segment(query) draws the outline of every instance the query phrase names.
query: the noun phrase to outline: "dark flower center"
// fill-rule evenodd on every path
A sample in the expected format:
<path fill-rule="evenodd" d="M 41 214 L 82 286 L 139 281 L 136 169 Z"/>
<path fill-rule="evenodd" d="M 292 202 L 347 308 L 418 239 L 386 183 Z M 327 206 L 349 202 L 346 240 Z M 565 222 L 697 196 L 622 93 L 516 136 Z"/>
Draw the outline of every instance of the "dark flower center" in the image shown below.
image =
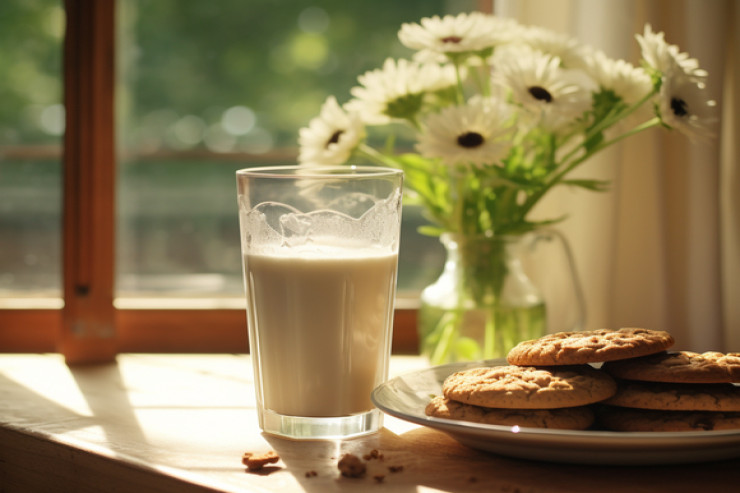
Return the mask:
<path fill-rule="evenodd" d="M 528 90 L 531 95 L 536 99 L 548 103 L 552 102 L 552 97 L 551 93 L 544 88 L 540 86 L 531 86 Z"/>
<path fill-rule="evenodd" d="M 688 108 L 688 104 L 683 100 L 675 97 L 671 99 L 670 105 L 671 109 L 676 116 L 681 117 L 687 116 L 689 113 Z"/>
<path fill-rule="evenodd" d="M 345 132 L 342 130 L 336 130 L 332 135 L 326 143 L 325 146 L 327 149 L 329 145 L 338 143 L 340 136 Z"/>
<path fill-rule="evenodd" d="M 458 44 L 464 39 L 461 37 L 452 35 L 442 38 L 441 39 L 442 43 L 449 43 Z"/>
<path fill-rule="evenodd" d="M 457 143 L 462 147 L 468 148 L 472 148 L 477 147 L 483 144 L 484 140 L 483 136 L 476 132 L 467 132 L 457 137 Z"/>

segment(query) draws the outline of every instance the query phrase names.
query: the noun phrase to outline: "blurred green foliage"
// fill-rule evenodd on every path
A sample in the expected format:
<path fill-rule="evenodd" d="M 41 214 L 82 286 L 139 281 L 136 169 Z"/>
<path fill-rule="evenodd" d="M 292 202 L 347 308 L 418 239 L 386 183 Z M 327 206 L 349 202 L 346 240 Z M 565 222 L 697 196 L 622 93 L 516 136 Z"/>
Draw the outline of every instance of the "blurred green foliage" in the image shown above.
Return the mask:
<path fill-rule="evenodd" d="M 411 52 L 400 44 L 396 35 L 402 23 L 417 21 L 426 16 L 474 9 L 475 0 L 375 0 L 371 2 L 349 2 L 345 0 L 117 0 L 117 108 L 120 145 L 126 150 L 144 153 L 163 149 L 182 150 L 200 147 L 218 151 L 267 151 L 295 147 L 297 131 L 318 113 L 321 103 L 332 94 L 344 103 L 359 74 L 380 66 L 386 57 L 411 56 Z M 63 133 L 62 84 L 63 42 L 65 19 L 63 0 L 1 0 L 0 11 L 0 145 L 22 145 L 58 142 Z M 207 132 L 220 132 L 225 110 L 236 107 L 246 108 L 254 120 L 248 134 L 222 135 L 221 145 L 208 146 Z"/>
<path fill-rule="evenodd" d="M 61 0 L 1 0 L 0 5 L 0 90 L 0 145 L 37 144 L 58 142 L 61 131 L 59 121 L 62 97 L 61 73 L 62 61 L 62 44 L 64 29 L 64 14 Z"/>
<path fill-rule="evenodd" d="M 419 21 L 422 17 L 475 9 L 475 0 L 314 0 L 117 0 L 117 47 L 116 126 L 119 151 L 117 274 L 120 290 L 154 290 L 148 280 L 163 275 L 182 276 L 162 288 L 171 292 L 188 275 L 215 273 L 227 279 L 213 289 L 237 294 L 242 289 L 233 169 L 272 160 L 290 160 L 297 152 L 297 133 L 316 115 L 328 95 L 335 95 L 341 103 L 347 101 L 359 74 L 381 66 L 385 58 L 412 56 L 396 39 L 401 23 Z M 64 129 L 63 78 L 64 1 L 60 0 L 0 0 L 0 155 L 0 291 L 60 289 L 61 283 L 61 146 Z M 415 229 L 423 222 L 417 211 L 407 209 L 404 222 L 399 288 L 416 289 L 435 276 L 441 253 L 423 244 Z M 222 160 L 223 152 L 246 152 L 236 159 Z M 36 147 L 50 145 L 38 155 Z"/>
<path fill-rule="evenodd" d="M 326 97 L 333 94 L 342 102 L 350 98 L 349 89 L 357 83 L 357 75 L 380 66 L 386 57 L 411 56 L 411 52 L 400 44 L 396 35 L 403 22 L 419 21 L 423 17 L 473 7 L 475 2 L 452 2 L 441 0 L 375 0 L 371 2 L 351 2 L 344 0 L 221 0 L 215 1 L 185 0 L 119 0 L 119 61 L 121 84 L 118 88 L 124 142 L 129 149 L 169 146 L 190 148 L 207 144 L 208 138 L 196 144 L 166 137 L 167 128 L 181 122 L 183 128 L 215 132 L 227 109 L 237 106 L 248 108 L 255 115 L 257 136 L 243 135 L 216 150 L 253 150 L 251 137 L 268 139 L 271 145 L 255 146 L 260 150 L 295 147 L 298 129 L 315 116 Z M 162 142 L 152 139 L 152 132 L 161 136 Z M 149 129 L 142 133 L 142 124 Z"/>

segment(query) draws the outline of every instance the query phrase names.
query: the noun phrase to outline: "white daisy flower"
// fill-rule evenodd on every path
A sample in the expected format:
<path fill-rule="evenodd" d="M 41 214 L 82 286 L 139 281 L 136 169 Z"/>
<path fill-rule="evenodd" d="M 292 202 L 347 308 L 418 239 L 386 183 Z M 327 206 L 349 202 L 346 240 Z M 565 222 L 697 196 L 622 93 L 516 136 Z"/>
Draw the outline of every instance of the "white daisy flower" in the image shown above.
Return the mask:
<path fill-rule="evenodd" d="M 334 96 L 330 96 L 323 104 L 319 115 L 310 121 L 308 127 L 299 130 L 299 163 L 306 165 L 337 165 L 345 163 L 359 143 L 365 138 L 365 128 L 359 116 L 353 113 L 345 111 L 338 103 Z"/>
<path fill-rule="evenodd" d="M 511 39 L 511 30 L 515 23 L 478 12 L 462 13 L 456 16 L 448 15 L 443 17 L 435 16 L 421 19 L 420 23 L 403 23 L 398 34 L 399 40 L 407 47 L 416 50 L 426 50 L 436 53 L 448 54 L 452 53 L 479 52 Z"/>
<path fill-rule="evenodd" d="M 413 118 L 421 107 L 425 95 L 457 84 L 455 68 L 449 65 L 423 64 L 402 59 L 396 60 L 388 58 L 381 69 L 372 70 L 358 77 L 361 86 L 357 86 L 351 89 L 351 94 L 355 97 L 346 106 L 347 110 L 359 113 L 367 124 L 386 124 L 395 119 Z"/>
<path fill-rule="evenodd" d="M 717 120 L 715 111 L 717 103 L 706 96 L 706 88 L 703 82 L 694 80 L 692 77 L 679 71 L 674 74 L 667 74 L 661 86 L 659 97 L 659 109 L 661 120 L 668 126 L 676 129 L 692 138 L 701 139 L 711 137 L 714 133 L 713 127 Z"/>
<path fill-rule="evenodd" d="M 652 81 L 644 69 L 635 67 L 631 64 L 621 59 L 617 60 L 610 58 L 600 51 L 595 51 L 588 59 L 588 72 L 594 80 L 602 89 L 611 91 L 628 105 L 634 104 L 646 96 L 652 89 Z"/>
<path fill-rule="evenodd" d="M 643 35 L 635 35 L 640 45 L 643 59 L 648 65 L 662 74 L 673 72 L 678 68 L 685 74 L 697 78 L 703 78 L 707 76 L 707 72 L 699 68 L 699 64 L 697 60 L 691 57 L 686 53 L 680 52 L 679 46 L 667 44 L 664 32 L 654 33 L 650 24 L 646 24 Z"/>
<path fill-rule="evenodd" d="M 514 101 L 526 109 L 547 128 L 553 130 L 576 119 L 592 106 L 592 92 L 596 87 L 594 82 L 583 71 L 560 68 L 560 58 L 535 51 L 522 50 L 518 52 L 512 51 L 508 57 L 499 59 L 499 70 L 494 73 L 495 81 L 509 89 Z"/>
<path fill-rule="evenodd" d="M 447 56 L 433 51 L 431 50 L 423 49 L 415 52 L 412 56 L 412 60 L 417 63 L 424 64 L 443 64 L 448 62 L 449 60 Z"/>
<path fill-rule="evenodd" d="M 506 105 L 499 101 L 489 100 L 485 102 L 471 100 L 468 104 L 461 106 L 448 106 L 438 113 L 429 115 L 424 122 L 424 132 L 418 137 L 417 150 L 425 157 L 439 159 L 447 165 L 470 164 L 477 166 L 494 165 L 506 156 L 511 146 L 511 113 Z"/>
<path fill-rule="evenodd" d="M 484 31 L 491 37 L 487 47 L 496 49 L 516 42 L 520 36 L 520 31 L 525 28 L 512 19 L 502 18 L 488 15 L 484 15 L 482 21 L 484 24 L 488 24 Z M 413 55 L 413 60 L 422 63 L 444 63 L 450 60 L 449 53 L 453 56 L 461 56 L 459 52 L 448 51 L 447 54 L 439 51 L 438 43 L 432 48 L 417 48 L 418 51 Z M 477 53 L 484 56 L 489 54 L 485 48 L 481 50 L 468 52 L 467 54 Z M 465 57 L 465 62 L 474 65 L 482 63 L 480 61 Z M 458 58 L 456 61 L 463 61 Z M 462 51 L 462 56 L 466 53 Z"/>
<path fill-rule="evenodd" d="M 582 69 L 587 67 L 587 61 L 593 50 L 592 48 L 579 42 L 577 39 L 537 26 L 530 26 L 521 31 L 521 41 L 535 50 L 558 57 L 563 68 L 575 68 Z"/>

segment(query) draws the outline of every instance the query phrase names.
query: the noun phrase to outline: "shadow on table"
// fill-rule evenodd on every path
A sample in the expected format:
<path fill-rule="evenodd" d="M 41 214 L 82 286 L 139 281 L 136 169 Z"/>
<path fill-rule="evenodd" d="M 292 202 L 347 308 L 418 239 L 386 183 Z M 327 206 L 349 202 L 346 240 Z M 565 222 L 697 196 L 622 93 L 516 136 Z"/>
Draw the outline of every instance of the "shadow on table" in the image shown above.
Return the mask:
<path fill-rule="evenodd" d="M 413 492 L 420 486 L 446 491 L 465 492 L 554 492 L 571 493 L 604 491 L 625 493 L 667 491 L 729 491 L 736 486 L 737 472 L 740 468 L 740 460 L 682 465 L 634 466 L 612 466 L 563 464 L 511 458 L 475 450 L 462 445 L 442 432 L 425 428 L 419 428 L 397 435 L 385 429 L 375 435 L 342 441 L 291 441 L 269 436 L 265 436 L 304 489 L 309 492 L 338 491 L 364 491 L 378 481 L 383 483 L 382 491 Z M 338 459 L 345 453 L 353 453 L 367 464 L 367 474 L 361 478 L 345 478 L 340 476 L 337 466 Z M 368 458 L 372 451 L 377 450 L 380 458 Z M 307 470 L 309 462 L 315 470 Z M 375 480 L 374 476 L 382 476 L 382 480 Z"/>
<path fill-rule="evenodd" d="M 316 492 L 339 491 L 346 492 L 363 492 L 372 487 L 381 487 L 382 491 L 405 492 L 417 492 L 417 478 L 408 474 L 405 445 L 404 440 L 386 429 L 382 429 L 379 433 L 345 440 L 289 440 L 265 434 L 264 437 L 280 456 L 288 472 L 294 475 L 297 481 L 306 492 Z M 354 454 L 366 465 L 366 473 L 360 477 L 343 477 L 338 468 L 338 462 L 344 454 Z"/>
<path fill-rule="evenodd" d="M 435 471 L 428 482 L 420 481 L 421 485 L 454 491 L 541 491 L 571 493 L 604 491 L 632 493 L 636 492 L 679 491 L 730 491 L 737 483 L 737 472 L 740 468 L 740 460 L 690 464 L 666 465 L 624 466 L 566 464 L 512 458 L 474 450 L 462 445 L 443 433 L 425 428 L 419 428 L 400 435 L 399 440 L 405 441 L 411 450 L 427 450 L 425 468 Z"/>
<path fill-rule="evenodd" d="M 147 443 L 128 397 L 118 364 L 106 364 L 75 367 L 69 367 L 67 375 L 53 375 L 54 381 L 60 387 L 54 395 L 44 395 L 35 391 L 0 374 L 0 386 L 5 394 L 4 412 L 8 414 L 14 413 L 14 403 L 18 406 L 18 422 L 32 425 L 36 431 L 53 435 L 63 435 L 73 431 L 89 428 L 90 437 L 95 437 L 96 427 L 104 434 L 106 442 L 114 454 L 126 452 L 126 446 L 118 447 L 124 441 L 137 440 Z M 69 403 L 75 401 L 74 395 L 78 392 L 85 405 L 81 408 L 71 408 Z M 7 415 L 8 420 L 14 416 Z"/>
<path fill-rule="evenodd" d="M 95 424 L 94 417 L 89 417 L 70 409 L 43 395 L 11 379 L 0 373 L 0 387 L 3 391 L 4 407 L 4 419 L 13 421 L 18 418 L 31 423 L 41 423 L 44 432 L 53 433 L 83 428 Z M 33 410 L 33 415 L 29 415 L 27 410 L 30 406 Z"/>
<path fill-rule="evenodd" d="M 100 427 L 111 450 L 117 455 L 125 457 L 129 456 L 131 450 L 130 443 L 147 444 L 148 442 L 137 417 L 134 407 L 129 399 L 128 390 L 123 378 L 120 365 L 116 362 L 111 364 L 91 365 L 83 365 L 69 368 L 76 385 L 92 413 L 92 421 Z"/>

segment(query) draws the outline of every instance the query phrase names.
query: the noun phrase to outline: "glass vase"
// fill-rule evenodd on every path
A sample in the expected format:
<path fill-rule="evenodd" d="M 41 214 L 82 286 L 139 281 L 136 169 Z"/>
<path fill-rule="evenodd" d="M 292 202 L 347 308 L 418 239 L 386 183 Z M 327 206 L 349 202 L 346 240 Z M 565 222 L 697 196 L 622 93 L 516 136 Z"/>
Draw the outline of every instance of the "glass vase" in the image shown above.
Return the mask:
<path fill-rule="evenodd" d="M 540 337 L 549 331 L 576 330 L 582 328 L 585 315 L 583 298 L 571 251 L 565 238 L 556 231 L 548 230 L 508 236 L 471 236 L 444 234 L 439 238 L 448 253 L 443 271 L 437 280 L 422 291 L 418 325 L 421 351 L 435 365 L 458 361 L 467 361 L 505 357 L 509 350 L 521 341 Z"/>

